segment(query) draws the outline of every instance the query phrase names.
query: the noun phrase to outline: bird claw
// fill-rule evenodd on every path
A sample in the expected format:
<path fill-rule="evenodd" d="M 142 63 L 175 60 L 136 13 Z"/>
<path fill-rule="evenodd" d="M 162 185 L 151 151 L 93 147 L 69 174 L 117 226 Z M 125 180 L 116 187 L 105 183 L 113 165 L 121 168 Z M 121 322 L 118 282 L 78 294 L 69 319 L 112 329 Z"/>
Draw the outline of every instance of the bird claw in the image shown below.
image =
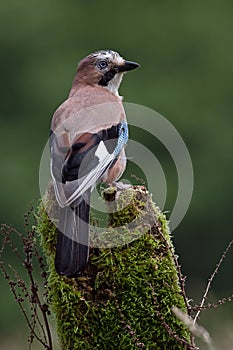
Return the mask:
<path fill-rule="evenodd" d="M 112 186 L 116 187 L 116 191 L 117 189 L 115 196 L 115 200 L 117 201 L 122 191 L 123 192 L 125 190 L 129 189 L 131 186 L 131 184 L 126 184 L 122 182 L 114 182 L 113 181 Z"/>
<path fill-rule="evenodd" d="M 112 185 L 113 186 L 117 188 L 117 190 L 121 191 L 127 189 L 128 189 L 133 185 L 129 184 L 126 184 L 122 182 L 113 182 Z"/>

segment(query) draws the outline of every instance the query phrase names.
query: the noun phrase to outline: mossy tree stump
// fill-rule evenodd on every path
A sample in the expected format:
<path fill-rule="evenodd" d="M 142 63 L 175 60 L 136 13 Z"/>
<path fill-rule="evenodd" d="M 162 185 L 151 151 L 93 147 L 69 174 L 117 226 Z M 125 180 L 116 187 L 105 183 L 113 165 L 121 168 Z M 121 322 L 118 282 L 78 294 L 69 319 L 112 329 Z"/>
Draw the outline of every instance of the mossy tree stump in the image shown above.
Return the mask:
<path fill-rule="evenodd" d="M 103 197 L 111 204 L 117 195 L 116 211 L 109 214 L 109 227 L 103 235 L 107 241 L 118 234 L 118 242 L 121 237 L 123 245 L 107 248 L 91 248 L 87 269 L 81 278 L 69 279 L 58 275 L 55 270 L 54 263 L 56 239 L 56 229 L 43 207 L 40 208 L 38 228 L 42 238 L 42 246 L 46 254 L 49 271 L 49 281 L 52 309 L 56 317 L 58 336 L 62 350 L 89 349 L 143 349 L 194 349 L 190 343 L 190 335 L 186 328 L 173 314 L 171 307 L 175 306 L 187 312 L 186 306 L 179 282 L 177 267 L 174 260 L 174 251 L 166 218 L 154 204 L 150 196 L 142 185 L 117 192 L 116 188 L 111 187 L 103 191 Z M 57 209 L 53 192 L 50 187 L 47 198 L 47 210 L 50 214 Z M 125 237 L 130 237 L 135 240 L 124 244 Z M 94 236 L 93 240 L 98 239 L 98 235 Z M 120 225 L 122 231 L 117 230 Z M 123 205 L 127 199 L 127 205 Z"/>

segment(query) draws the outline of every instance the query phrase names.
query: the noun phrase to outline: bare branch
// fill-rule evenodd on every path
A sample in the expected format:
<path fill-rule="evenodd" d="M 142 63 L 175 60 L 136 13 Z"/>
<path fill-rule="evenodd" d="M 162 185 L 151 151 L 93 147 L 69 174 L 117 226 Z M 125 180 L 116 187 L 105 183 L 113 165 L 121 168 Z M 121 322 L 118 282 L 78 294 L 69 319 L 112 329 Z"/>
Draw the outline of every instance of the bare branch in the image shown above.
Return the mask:
<path fill-rule="evenodd" d="M 189 350 L 197 350 L 196 346 L 194 344 L 190 344 L 188 341 L 183 338 L 181 338 L 173 331 L 168 323 L 167 323 L 159 309 L 159 305 L 156 298 L 153 286 L 150 283 L 149 285 L 151 289 L 154 301 L 156 316 L 160 319 L 162 324 L 168 333 L 172 338 L 176 339 L 179 344 L 184 346 Z"/>
<path fill-rule="evenodd" d="M 200 311 L 209 309 L 213 308 L 217 308 L 217 307 L 233 300 L 233 293 L 231 296 L 225 297 L 219 300 L 215 303 L 209 303 L 206 305 L 201 306 L 197 305 L 191 308 L 192 311 L 197 311 L 201 310 Z"/>
<path fill-rule="evenodd" d="M 47 288 L 42 294 L 46 301 L 42 303 L 39 291 L 39 287 L 34 276 L 34 270 L 38 265 L 41 271 L 41 275 L 44 280 L 44 287 L 46 288 L 48 281 L 48 276 L 45 269 L 45 265 L 43 257 L 40 255 L 36 247 L 36 233 L 33 225 L 31 225 L 31 221 L 36 219 L 35 218 L 32 207 L 24 217 L 25 221 L 25 234 L 21 233 L 14 228 L 3 223 L 0 228 L 2 237 L 2 240 L 0 250 L 0 268 L 4 277 L 8 282 L 10 289 L 22 312 L 30 331 L 28 339 L 29 345 L 29 350 L 32 349 L 32 344 L 35 339 L 39 341 L 45 349 L 52 350 L 52 339 L 48 320 L 48 316 L 50 313 L 48 305 L 48 292 Z M 7 256 L 5 252 L 7 248 L 10 248 L 12 253 L 16 256 L 20 264 L 27 272 L 28 280 L 26 277 L 22 278 L 18 271 L 5 261 Z M 16 243 L 17 236 L 20 240 L 21 244 L 21 248 L 16 247 Z M 24 306 L 27 301 L 30 306 L 30 315 Z"/>
<path fill-rule="evenodd" d="M 208 281 L 203 297 L 200 304 L 199 309 L 196 314 L 194 318 L 194 323 L 196 322 L 198 318 L 206 300 L 211 286 L 213 281 L 219 270 L 231 247 L 233 243 L 233 240 L 231 240 L 228 244 L 220 259 L 215 268 Z"/>

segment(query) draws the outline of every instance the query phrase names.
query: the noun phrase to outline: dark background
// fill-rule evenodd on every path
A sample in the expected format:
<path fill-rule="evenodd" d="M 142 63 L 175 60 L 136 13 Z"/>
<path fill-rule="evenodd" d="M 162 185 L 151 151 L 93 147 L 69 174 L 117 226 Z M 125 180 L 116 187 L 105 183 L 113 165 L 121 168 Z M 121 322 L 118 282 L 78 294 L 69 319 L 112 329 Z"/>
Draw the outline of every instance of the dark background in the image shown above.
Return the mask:
<path fill-rule="evenodd" d="M 0 4 L 0 35 L 1 55 L 0 59 L 1 95 L 1 146 L 0 197 L 1 221 L 23 229 L 23 216 L 33 199 L 39 197 L 38 175 L 40 158 L 48 136 L 50 120 L 55 109 L 67 96 L 79 59 L 98 49 L 110 48 L 120 52 L 124 57 L 141 63 L 141 68 L 126 77 L 120 92 L 127 101 L 147 106 L 161 113 L 175 126 L 183 138 L 190 152 L 194 167 L 195 183 L 191 205 L 182 223 L 173 233 L 176 248 L 187 282 L 188 295 L 198 303 L 210 274 L 227 244 L 232 238 L 232 214 L 233 170 L 232 153 L 233 105 L 233 2 L 229 0 L 215 1 L 131 1 L 113 2 L 109 1 L 21 0 L 11 0 Z M 18 349 L 26 349 L 25 327 L 18 308 L 1 278 L 0 335 L 2 340 L 0 344 L 1 349 Z M 200 321 L 211 333 L 216 342 L 217 349 L 233 349 L 233 308 L 230 303 L 217 309 L 204 312 Z M 210 299 L 215 300 L 233 293 L 232 263 L 233 255 L 231 251 L 213 284 Z M 168 173 L 169 185 L 172 193 L 177 184 Z M 167 201 L 165 209 L 171 210 L 173 196 Z"/>

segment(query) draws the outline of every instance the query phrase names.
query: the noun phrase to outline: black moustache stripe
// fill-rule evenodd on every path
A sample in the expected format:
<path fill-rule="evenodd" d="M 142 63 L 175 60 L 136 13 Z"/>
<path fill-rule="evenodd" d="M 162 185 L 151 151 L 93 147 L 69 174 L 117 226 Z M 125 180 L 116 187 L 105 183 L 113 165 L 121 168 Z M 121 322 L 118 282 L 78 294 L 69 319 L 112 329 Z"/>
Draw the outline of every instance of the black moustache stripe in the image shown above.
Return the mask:
<path fill-rule="evenodd" d="M 105 73 L 98 83 L 98 85 L 105 86 L 107 86 L 110 80 L 113 80 L 111 79 L 115 76 L 116 72 L 114 69 L 111 69 L 111 70 Z"/>

